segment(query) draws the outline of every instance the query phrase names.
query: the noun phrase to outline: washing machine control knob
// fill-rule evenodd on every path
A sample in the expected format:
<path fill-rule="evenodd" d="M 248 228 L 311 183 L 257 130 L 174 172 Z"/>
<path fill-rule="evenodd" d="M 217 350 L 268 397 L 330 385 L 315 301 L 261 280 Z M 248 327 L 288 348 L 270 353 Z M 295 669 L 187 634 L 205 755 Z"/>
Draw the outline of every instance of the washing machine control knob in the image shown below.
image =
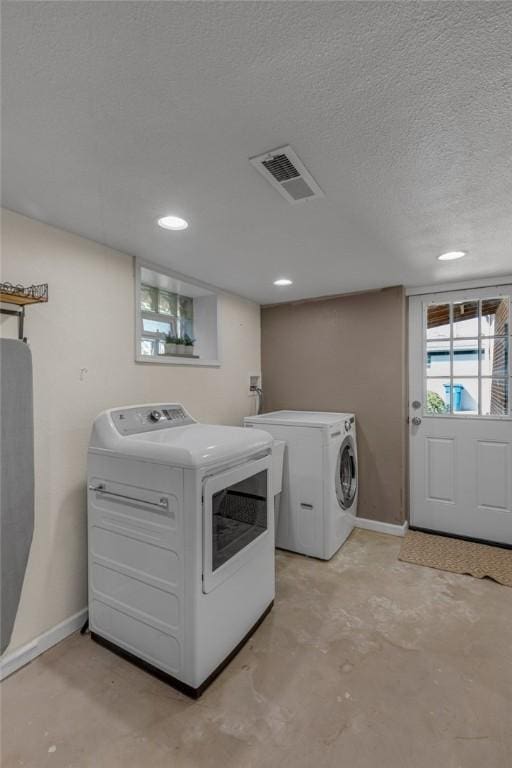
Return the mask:
<path fill-rule="evenodd" d="M 161 415 L 160 411 L 156 410 L 154 410 L 150 412 L 149 417 L 153 422 L 157 422 L 160 421 Z"/>
<path fill-rule="evenodd" d="M 350 423 L 347 419 L 344 424 L 345 428 L 345 431 L 348 432 L 350 431 Z"/>

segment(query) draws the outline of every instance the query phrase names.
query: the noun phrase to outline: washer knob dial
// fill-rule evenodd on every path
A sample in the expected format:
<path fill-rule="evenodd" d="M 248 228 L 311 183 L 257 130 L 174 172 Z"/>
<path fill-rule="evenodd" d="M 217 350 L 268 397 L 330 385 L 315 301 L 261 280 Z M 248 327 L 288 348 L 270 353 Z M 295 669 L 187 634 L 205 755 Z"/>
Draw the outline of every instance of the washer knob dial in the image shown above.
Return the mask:
<path fill-rule="evenodd" d="M 348 432 L 350 431 L 350 421 L 346 420 L 344 424 L 345 428 L 345 431 Z"/>
<path fill-rule="evenodd" d="M 152 410 L 149 415 L 150 419 L 154 422 L 156 422 L 160 421 L 161 417 L 161 412 L 157 410 Z"/>

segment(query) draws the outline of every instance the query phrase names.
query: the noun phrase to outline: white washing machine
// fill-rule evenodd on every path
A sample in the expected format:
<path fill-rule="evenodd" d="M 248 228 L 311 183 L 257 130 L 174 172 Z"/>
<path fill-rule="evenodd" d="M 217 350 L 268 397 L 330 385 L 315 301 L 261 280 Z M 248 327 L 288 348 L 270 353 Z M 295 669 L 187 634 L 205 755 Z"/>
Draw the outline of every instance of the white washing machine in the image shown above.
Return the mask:
<path fill-rule="evenodd" d="M 93 427 L 88 455 L 89 626 L 94 639 L 149 669 L 188 694 L 197 698 L 269 612 L 275 595 L 273 498 L 271 473 L 273 440 L 267 432 L 236 427 L 213 426 L 196 423 L 181 404 L 172 403 L 111 409 L 97 416 Z"/>
<path fill-rule="evenodd" d="M 276 546 L 281 548 L 327 560 L 331 558 L 352 531 L 357 508 L 358 486 L 358 471 L 355 414 L 343 413 L 289 411 L 277 411 L 244 418 L 245 425 L 266 430 L 275 438 L 286 441 L 279 523 L 276 532 Z"/>

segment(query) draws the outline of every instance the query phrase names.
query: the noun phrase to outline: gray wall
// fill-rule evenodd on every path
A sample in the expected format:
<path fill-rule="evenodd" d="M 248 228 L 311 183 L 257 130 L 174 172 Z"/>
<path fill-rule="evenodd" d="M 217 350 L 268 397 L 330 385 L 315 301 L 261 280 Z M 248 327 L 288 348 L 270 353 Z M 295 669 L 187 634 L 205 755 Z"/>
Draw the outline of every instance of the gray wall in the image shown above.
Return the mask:
<path fill-rule="evenodd" d="M 402 522 L 406 515 L 406 335 L 406 299 L 403 287 L 393 287 L 384 290 L 316 300 L 262 307 L 262 370 L 265 411 L 287 408 L 303 410 L 352 411 L 357 415 L 360 489 L 358 516 L 394 523 Z"/>

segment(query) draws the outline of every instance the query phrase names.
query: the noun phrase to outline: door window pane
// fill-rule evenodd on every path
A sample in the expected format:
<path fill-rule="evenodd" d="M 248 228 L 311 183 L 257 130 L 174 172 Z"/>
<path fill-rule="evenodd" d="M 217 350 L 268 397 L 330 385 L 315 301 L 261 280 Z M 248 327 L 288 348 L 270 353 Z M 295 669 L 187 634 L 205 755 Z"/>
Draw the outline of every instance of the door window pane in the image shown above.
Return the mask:
<path fill-rule="evenodd" d="M 482 410 L 482 415 L 508 415 L 508 380 L 495 378 L 482 378 L 481 384 Z"/>
<path fill-rule="evenodd" d="M 453 336 L 458 338 L 463 337 L 473 337 L 478 336 L 479 310 L 479 301 L 469 301 L 467 302 L 458 302 L 453 304 Z"/>
<path fill-rule="evenodd" d="M 427 309 L 427 340 L 437 339 L 450 338 L 450 304 L 441 304 L 437 305 L 429 305 Z"/>
<path fill-rule="evenodd" d="M 492 338 L 483 338 L 481 342 L 482 352 L 482 365 L 481 372 L 483 376 L 491 376 L 500 377 L 508 375 L 509 365 L 509 343 L 508 338 L 504 337 Z"/>
<path fill-rule="evenodd" d="M 440 376 L 449 376 L 451 372 L 450 365 L 450 341 L 428 341 L 426 348 L 426 364 L 427 376 L 431 377 Z"/>
<path fill-rule="evenodd" d="M 470 378 L 463 378 L 454 376 L 452 384 L 452 395 L 453 399 L 452 406 L 452 413 L 459 415 L 477 415 L 479 411 L 479 381 L 478 377 Z"/>
<path fill-rule="evenodd" d="M 479 350 L 479 341 L 477 337 L 476 339 L 460 340 L 455 339 L 453 342 L 453 377 L 468 376 L 478 376 L 479 372 L 478 364 Z"/>
<path fill-rule="evenodd" d="M 429 415 L 442 415 L 450 412 L 450 378 L 439 379 L 441 378 L 433 379 L 427 379 L 426 402 L 425 413 Z"/>
<path fill-rule="evenodd" d="M 212 497 L 212 570 L 214 571 L 243 549 L 267 529 L 267 469 L 258 474 L 215 493 Z"/>
<path fill-rule="evenodd" d="M 486 299 L 482 301 L 481 320 L 481 332 L 483 336 L 503 335 L 508 335 L 509 325 L 509 302 L 508 298 L 497 298 L 495 299 Z"/>

